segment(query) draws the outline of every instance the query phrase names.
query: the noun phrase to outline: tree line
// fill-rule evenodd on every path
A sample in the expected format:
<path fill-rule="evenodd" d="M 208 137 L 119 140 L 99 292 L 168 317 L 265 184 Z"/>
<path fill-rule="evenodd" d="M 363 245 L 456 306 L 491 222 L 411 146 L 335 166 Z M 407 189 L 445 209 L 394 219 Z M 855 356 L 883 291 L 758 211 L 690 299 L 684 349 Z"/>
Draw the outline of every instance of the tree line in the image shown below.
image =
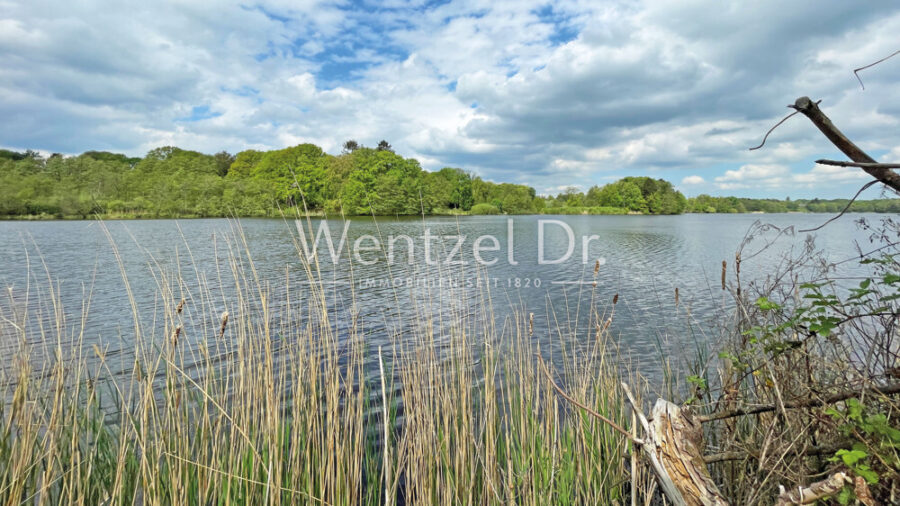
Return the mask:
<path fill-rule="evenodd" d="M 489 182 L 461 169 L 448 167 L 434 172 L 424 171 L 415 159 L 399 156 L 385 140 L 372 149 L 349 140 L 340 154 L 331 155 L 311 143 L 270 151 L 247 150 L 234 155 L 223 151 L 212 155 L 169 146 L 153 149 L 142 158 L 101 151 L 89 151 L 77 156 L 52 155 L 45 157 L 34 151 L 0 150 L 0 217 L 87 218 L 94 216 L 132 218 L 219 217 L 226 216 L 255 217 L 278 216 L 281 212 L 298 210 L 330 215 L 508 214 L 553 214 L 678 214 L 683 212 L 838 211 L 848 201 L 775 201 L 702 196 L 687 199 L 668 181 L 646 177 L 627 177 L 604 186 L 594 186 L 584 193 L 571 188 L 555 196 L 540 196 L 528 185 Z M 899 201 L 880 200 L 854 203 L 854 209 L 893 212 L 900 209 Z"/>

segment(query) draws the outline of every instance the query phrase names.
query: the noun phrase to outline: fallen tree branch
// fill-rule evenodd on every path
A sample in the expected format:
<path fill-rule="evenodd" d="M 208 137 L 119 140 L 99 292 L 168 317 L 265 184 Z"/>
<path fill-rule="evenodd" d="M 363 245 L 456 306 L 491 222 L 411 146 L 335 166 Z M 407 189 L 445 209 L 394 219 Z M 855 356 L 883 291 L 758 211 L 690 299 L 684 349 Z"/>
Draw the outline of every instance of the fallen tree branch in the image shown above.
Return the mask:
<path fill-rule="evenodd" d="M 863 163 L 876 163 L 876 161 L 857 146 L 844 135 L 819 108 L 817 103 L 806 97 L 799 97 L 791 107 L 805 115 L 831 142 L 854 162 Z M 863 170 L 879 181 L 895 190 L 900 192 L 900 176 L 891 169 L 874 167 L 862 167 Z"/>
<path fill-rule="evenodd" d="M 812 484 L 806 487 L 800 487 L 788 491 L 781 487 L 781 491 L 776 501 L 775 506 L 781 506 L 811 504 L 819 500 L 838 493 L 851 480 L 842 472 L 838 472 L 826 479 Z"/>
<path fill-rule="evenodd" d="M 785 402 L 784 407 L 790 409 L 817 407 L 838 402 L 859 396 L 864 392 L 868 392 L 885 395 L 892 395 L 900 393 L 900 383 L 881 387 L 872 387 L 859 390 L 855 390 L 840 392 L 821 398 L 811 398 Z M 754 407 L 746 408 L 742 408 L 705 415 L 701 415 L 696 417 L 699 422 L 703 423 L 740 416 L 757 414 L 775 411 L 780 406 L 770 405 L 760 405 Z"/>

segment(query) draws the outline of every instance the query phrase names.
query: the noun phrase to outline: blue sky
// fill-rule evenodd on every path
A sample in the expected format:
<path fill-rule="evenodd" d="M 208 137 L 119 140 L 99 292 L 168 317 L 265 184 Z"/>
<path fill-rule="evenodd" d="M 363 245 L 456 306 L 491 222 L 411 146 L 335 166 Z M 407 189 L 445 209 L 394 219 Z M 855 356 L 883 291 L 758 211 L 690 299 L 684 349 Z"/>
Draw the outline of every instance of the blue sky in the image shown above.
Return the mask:
<path fill-rule="evenodd" d="M 802 116 L 776 130 L 763 150 L 748 151 L 798 96 L 811 95 L 846 133 L 882 161 L 900 161 L 900 56 L 862 74 L 867 86 L 862 91 L 851 70 L 899 50 L 900 5 L 892 1 L 747 2 L 703 0 L 615 2 L 445 1 L 322 2 L 315 0 L 282 0 L 236 3 L 201 0 L 160 2 L 102 1 L 57 2 L 0 0 L 0 147 L 74 154 L 97 148 L 140 156 L 156 146 L 171 145 L 207 152 L 278 148 L 310 141 L 335 154 L 347 138 L 370 146 L 386 138 L 400 154 L 417 158 L 427 170 L 456 165 L 491 180 L 530 184 L 542 193 L 554 193 L 568 186 L 588 187 L 632 174 L 667 178 L 688 195 L 709 194 L 769 197 L 847 197 L 868 180 L 860 170 L 817 166 L 814 159 L 841 157 Z"/>

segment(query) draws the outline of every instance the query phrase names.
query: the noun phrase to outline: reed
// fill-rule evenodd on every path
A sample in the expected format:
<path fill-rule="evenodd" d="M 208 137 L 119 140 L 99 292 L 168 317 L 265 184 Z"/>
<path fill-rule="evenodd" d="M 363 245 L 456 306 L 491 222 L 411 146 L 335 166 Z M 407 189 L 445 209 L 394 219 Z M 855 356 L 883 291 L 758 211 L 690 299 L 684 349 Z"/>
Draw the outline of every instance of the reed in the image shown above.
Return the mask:
<path fill-rule="evenodd" d="M 84 334 L 90 304 L 72 321 L 48 272 L 45 281 L 0 302 L 0 334 L 17 349 L 0 375 L 0 501 L 4 504 L 382 504 L 625 504 L 634 482 L 646 489 L 649 482 L 640 468 L 631 468 L 627 441 L 608 426 L 562 401 L 538 366 L 537 354 L 549 359 L 554 377 L 572 397 L 626 428 L 632 423 L 618 385 L 624 378 L 620 358 L 607 333 L 611 314 L 592 310 L 589 336 L 551 325 L 554 350 L 539 349 L 537 316 L 522 308 L 497 311 L 489 292 L 473 293 L 475 313 L 437 308 L 441 301 L 423 301 L 415 321 L 393 322 L 394 334 L 376 348 L 352 307 L 334 307 L 321 284 L 311 283 L 302 290 L 290 286 L 290 278 L 276 284 L 259 276 L 239 234 L 220 273 L 226 288 L 214 290 L 200 273 L 153 267 L 158 299 L 149 308 L 137 303 L 129 284 L 129 274 L 120 261 L 125 299 L 134 314 L 125 338 L 130 352 L 110 354 L 113 339 L 87 342 Z M 320 276 L 314 264 L 305 267 L 312 282 Z"/>

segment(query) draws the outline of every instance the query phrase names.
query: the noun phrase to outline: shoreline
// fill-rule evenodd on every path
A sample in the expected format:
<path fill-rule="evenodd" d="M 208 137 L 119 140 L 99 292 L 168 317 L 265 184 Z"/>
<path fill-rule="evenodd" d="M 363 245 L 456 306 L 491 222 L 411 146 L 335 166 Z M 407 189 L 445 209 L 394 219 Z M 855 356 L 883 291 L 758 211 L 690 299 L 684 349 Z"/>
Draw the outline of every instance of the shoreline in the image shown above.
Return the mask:
<path fill-rule="evenodd" d="M 286 215 L 276 216 L 186 216 L 160 217 L 107 215 L 91 217 L 75 216 L 50 216 L 34 215 L 12 216 L 0 216 L 0 222 L 41 222 L 64 221 L 138 221 L 173 220 L 230 219 L 282 219 L 290 217 Z M 458 217 L 469 218 L 473 217 L 504 216 L 508 217 L 523 216 L 678 216 L 701 215 L 782 215 L 791 214 L 806 215 L 810 214 L 821 215 L 834 215 L 839 213 L 827 211 L 806 211 L 766 212 L 754 211 L 748 212 L 700 213 L 688 212 L 677 214 L 625 213 L 618 214 L 564 213 L 486 214 L 424 214 L 426 218 L 445 217 Z M 334 219 L 345 218 L 349 219 L 364 218 L 392 218 L 399 219 L 420 218 L 424 215 L 342 215 L 330 217 L 323 213 L 310 213 L 290 216 L 291 219 L 298 218 Z M 843 215 L 860 214 L 866 214 L 889 215 L 898 213 L 882 211 L 846 211 Z"/>

